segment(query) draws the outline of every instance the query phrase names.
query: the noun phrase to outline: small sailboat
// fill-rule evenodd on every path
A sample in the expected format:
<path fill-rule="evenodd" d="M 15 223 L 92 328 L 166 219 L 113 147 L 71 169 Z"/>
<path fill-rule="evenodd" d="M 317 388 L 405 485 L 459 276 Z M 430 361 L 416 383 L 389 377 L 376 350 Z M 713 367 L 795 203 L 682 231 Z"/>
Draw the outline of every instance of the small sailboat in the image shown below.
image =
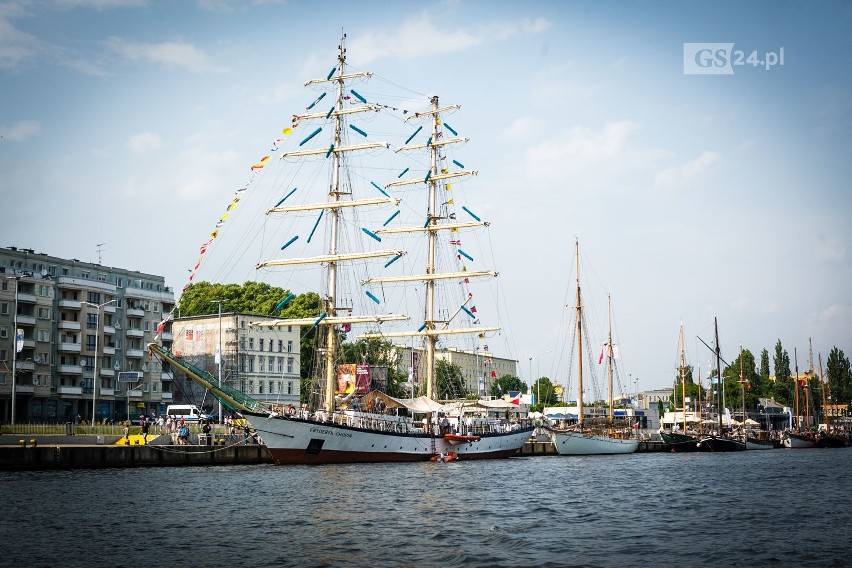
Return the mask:
<path fill-rule="evenodd" d="M 782 440 L 784 448 L 797 449 L 804 449 L 816 447 L 816 439 L 812 431 L 801 429 L 801 419 L 799 403 L 799 392 L 800 382 L 796 348 L 794 348 L 794 354 L 795 370 L 796 376 L 794 380 L 795 398 L 795 423 L 790 430 L 784 432 Z M 805 379 L 802 386 L 805 397 L 806 426 L 810 423 L 810 418 L 808 408 L 808 396 L 807 379 Z"/>
<path fill-rule="evenodd" d="M 745 409 L 745 396 L 746 392 L 745 387 L 746 382 L 744 377 L 743 356 L 743 349 L 740 345 L 740 377 L 742 409 L 742 416 L 743 420 L 741 424 L 741 438 L 745 441 L 747 450 L 757 450 L 774 449 L 775 445 L 774 441 L 769 439 L 753 435 L 747 427 L 747 421 Z"/>
<path fill-rule="evenodd" d="M 348 70 L 345 34 L 338 47 L 337 63 L 326 76 L 306 82 L 305 86 L 318 92 L 302 114 L 295 115 L 278 152 L 282 163 L 294 165 L 276 181 L 282 198 L 264 214 L 275 222 L 282 258 L 260 261 L 255 269 L 275 271 L 284 268 L 319 292 L 322 308 L 317 317 L 260 321 L 253 326 L 278 328 L 297 327 L 317 333 L 314 369 L 316 404 L 293 411 L 236 400 L 217 380 L 188 371 L 188 375 L 240 412 L 259 435 L 276 464 L 310 464 L 413 461 L 502 458 L 515 455 L 531 435 L 535 426 L 509 418 L 481 417 L 472 426 L 460 420 L 456 437 L 446 438 L 436 419 L 443 408 L 436 391 L 437 342 L 465 338 L 472 342 L 501 330 L 481 323 L 470 289 L 471 282 L 498 276 L 496 271 L 469 269 L 475 257 L 460 246 L 462 241 L 488 226 L 469 205 L 455 205 L 451 185 L 477 175 L 451 154 L 452 148 L 468 141 L 444 120 L 460 106 L 440 104 L 437 95 L 416 100 L 408 90 L 405 98 L 385 98 L 362 89 L 373 73 Z M 391 344 L 392 337 L 417 342 L 426 362 L 416 384 L 422 394 L 405 398 L 366 388 L 341 391 L 339 380 L 343 337 L 361 331 L 359 338 Z M 410 326 L 411 313 L 389 311 L 386 305 L 404 309 L 408 301 L 416 301 L 419 321 Z M 371 128 L 389 135 L 394 127 L 399 143 L 372 140 Z M 151 350 L 178 365 L 177 357 L 151 345 Z M 406 254 L 417 257 L 414 265 L 407 265 Z M 307 135 L 292 137 L 297 127 Z M 285 298 L 275 309 L 280 311 L 290 298 Z M 397 108 L 400 99 L 412 108 Z M 400 161 L 408 164 L 397 176 Z"/>
<path fill-rule="evenodd" d="M 822 406 L 825 419 L 826 428 L 817 433 L 816 447 L 831 448 L 846 447 L 848 444 L 848 437 L 840 434 L 833 430 L 831 422 L 831 414 L 828 410 L 827 401 L 831 400 L 829 379 L 824 375 L 821 354 L 820 352 L 819 357 L 820 383 L 822 394 Z M 826 398 L 826 391 L 830 392 Z"/>
<path fill-rule="evenodd" d="M 683 405 L 682 426 L 682 432 L 660 430 L 660 435 L 670 452 L 676 453 L 693 452 L 698 450 L 698 439 L 691 435 L 687 434 L 687 419 L 686 398 L 685 375 L 685 359 L 684 336 L 683 326 L 681 323 L 679 336 L 680 358 L 680 371 L 681 401 Z"/>
<path fill-rule="evenodd" d="M 616 433 L 614 426 L 612 361 L 614 357 L 611 327 L 611 306 L 608 310 L 609 332 L 606 346 L 609 404 L 609 414 L 607 426 L 603 428 L 586 428 L 583 409 L 583 390 L 582 309 L 580 283 L 580 257 L 579 242 L 576 240 L 576 276 L 577 280 L 576 297 L 578 384 L 578 421 L 575 427 L 553 430 L 553 442 L 559 455 L 627 454 L 637 452 L 639 440 L 630 436 Z"/>
<path fill-rule="evenodd" d="M 747 445 L 745 440 L 740 440 L 733 437 L 723 424 L 722 419 L 722 412 L 719 410 L 718 415 L 719 420 L 717 433 L 704 436 L 698 441 L 697 448 L 701 451 L 719 452 L 742 451 L 747 450 Z M 716 370 L 718 374 L 717 403 L 717 410 L 724 408 L 725 400 L 724 396 L 723 375 L 721 367 L 722 362 L 718 331 L 718 322 L 714 316 L 714 336 L 715 344 L 713 349 L 716 360 Z"/>

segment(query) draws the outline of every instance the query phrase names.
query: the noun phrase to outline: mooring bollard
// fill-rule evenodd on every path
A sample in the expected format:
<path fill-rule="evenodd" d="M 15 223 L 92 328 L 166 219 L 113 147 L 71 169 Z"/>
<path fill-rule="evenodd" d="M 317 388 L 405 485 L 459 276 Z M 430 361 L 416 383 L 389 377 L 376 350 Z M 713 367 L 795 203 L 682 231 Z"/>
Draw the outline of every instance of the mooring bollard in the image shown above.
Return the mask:
<path fill-rule="evenodd" d="M 27 447 L 27 443 L 25 439 L 20 439 L 19 442 L 20 446 L 25 448 Z"/>

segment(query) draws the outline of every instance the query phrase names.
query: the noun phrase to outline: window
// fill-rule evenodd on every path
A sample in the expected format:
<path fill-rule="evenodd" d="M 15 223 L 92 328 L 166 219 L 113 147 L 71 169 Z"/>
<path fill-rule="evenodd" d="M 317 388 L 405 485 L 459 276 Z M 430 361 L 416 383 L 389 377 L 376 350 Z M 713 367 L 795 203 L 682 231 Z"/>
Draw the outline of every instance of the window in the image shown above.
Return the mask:
<path fill-rule="evenodd" d="M 240 364 L 239 362 L 240 367 L 239 367 L 241 372 L 246 372 L 247 368 L 247 357 L 244 355 L 240 355 Z"/>
<path fill-rule="evenodd" d="M 8 338 L 8 328 L 4 326 L 2 327 L 0 327 L 0 338 Z"/>
<path fill-rule="evenodd" d="M 249 337 L 249 347 L 248 349 L 253 351 L 254 349 L 254 338 Z"/>
<path fill-rule="evenodd" d="M 9 290 L 8 289 L 8 282 L 5 280 L 1 281 L 0 282 L 0 290 L 5 291 Z"/>
<path fill-rule="evenodd" d="M 254 372 L 254 365 L 255 357 L 253 356 L 249 356 L 247 357 L 248 361 L 248 372 Z"/>
<path fill-rule="evenodd" d="M 292 375 L 293 371 L 293 365 L 294 361 L 293 357 L 288 357 L 287 360 L 287 373 Z"/>
<path fill-rule="evenodd" d="M 5 372 L 0 372 L 0 385 L 5 385 L 6 383 L 6 376 L 7 376 Z"/>
<path fill-rule="evenodd" d="M 268 390 L 270 394 L 273 394 L 274 392 L 274 382 L 270 380 L 269 382 L 268 380 Z"/>
<path fill-rule="evenodd" d="M 101 303 L 101 292 L 87 291 L 87 301 L 97 305 Z"/>
<path fill-rule="evenodd" d="M 290 353 L 293 351 L 293 342 L 292 340 L 288 340 L 287 343 L 287 352 Z"/>
<path fill-rule="evenodd" d="M 293 383 L 292 381 L 288 381 L 287 385 L 287 393 L 288 395 L 292 395 L 293 393 Z"/>
<path fill-rule="evenodd" d="M 5 349 L 0 349 L 0 361 L 6 361 L 7 359 L 7 350 Z"/>
<path fill-rule="evenodd" d="M 278 357 L 277 360 L 277 371 L 278 375 L 283 373 L 283 361 L 284 361 L 283 357 Z"/>
<path fill-rule="evenodd" d="M 0 304 L 0 315 L 8 315 L 9 313 L 9 304 L 5 302 L 1 303 Z"/>
<path fill-rule="evenodd" d="M 273 351 L 273 340 L 271 339 L 270 338 L 269 343 L 268 351 L 271 352 Z"/>
<path fill-rule="evenodd" d="M 87 329 L 97 329 L 97 313 L 87 313 L 87 318 L 86 325 Z"/>
<path fill-rule="evenodd" d="M 263 394 L 264 392 L 264 385 L 263 381 L 258 381 L 259 390 L 259 394 Z"/>
<path fill-rule="evenodd" d="M 38 295 L 44 297 L 50 297 L 50 287 L 45 285 L 39 285 L 38 288 Z"/>
<path fill-rule="evenodd" d="M 259 340 L 259 351 L 263 351 L 264 349 L 264 340 L 265 339 L 261 338 Z"/>
<path fill-rule="evenodd" d="M 283 352 L 283 342 L 282 340 L 278 340 L 278 352 Z"/>
<path fill-rule="evenodd" d="M 254 382 L 253 380 L 249 380 L 248 383 L 248 392 L 249 394 L 253 394 L 254 392 Z"/>
<path fill-rule="evenodd" d="M 147 393 L 149 389 L 149 385 L 148 382 L 144 382 L 142 386 L 143 386 L 143 392 Z"/>
<path fill-rule="evenodd" d="M 89 350 L 94 351 L 96 348 L 96 342 L 97 338 L 96 335 L 88 335 L 87 333 L 86 338 L 86 349 Z"/>
<path fill-rule="evenodd" d="M 50 308 L 48 307 L 38 307 L 37 314 L 39 319 L 42 319 L 49 320 L 51 316 L 50 313 Z"/>

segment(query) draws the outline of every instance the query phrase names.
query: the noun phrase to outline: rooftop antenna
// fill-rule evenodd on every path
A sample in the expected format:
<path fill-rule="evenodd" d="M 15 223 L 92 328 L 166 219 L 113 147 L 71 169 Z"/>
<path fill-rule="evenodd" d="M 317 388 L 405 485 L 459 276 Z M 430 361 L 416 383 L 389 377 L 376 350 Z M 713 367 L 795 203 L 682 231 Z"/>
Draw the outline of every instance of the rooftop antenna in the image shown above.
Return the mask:
<path fill-rule="evenodd" d="M 98 245 L 97 243 L 98 264 L 101 265 L 102 263 L 102 258 L 103 246 L 107 243 L 99 243 Z"/>

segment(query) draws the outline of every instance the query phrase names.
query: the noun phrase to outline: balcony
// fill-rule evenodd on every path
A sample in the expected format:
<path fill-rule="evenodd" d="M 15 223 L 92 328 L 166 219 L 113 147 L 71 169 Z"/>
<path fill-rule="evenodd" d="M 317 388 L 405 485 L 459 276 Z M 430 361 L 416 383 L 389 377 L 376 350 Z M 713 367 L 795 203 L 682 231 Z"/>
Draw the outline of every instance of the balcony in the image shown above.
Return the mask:
<path fill-rule="evenodd" d="M 99 393 L 99 397 L 113 397 L 116 395 L 116 391 L 112 388 L 105 387 L 101 387 Z"/>
<path fill-rule="evenodd" d="M 35 387 L 32 385 L 16 384 L 16 394 L 33 394 L 35 391 Z"/>
<path fill-rule="evenodd" d="M 104 368 L 99 370 L 99 375 L 107 377 L 114 377 L 115 373 L 116 372 L 112 369 L 108 368 Z"/>
<path fill-rule="evenodd" d="M 139 349 L 132 349 L 128 348 L 126 351 L 126 356 L 132 358 L 140 358 L 144 357 L 145 353 L 143 350 Z"/>
<path fill-rule="evenodd" d="M 167 332 L 163 331 L 161 335 L 162 341 L 173 341 L 173 333 L 171 332 Z"/>
<path fill-rule="evenodd" d="M 143 317 L 146 315 L 145 314 L 144 310 L 140 309 L 132 308 L 127 308 L 126 311 L 126 315 L 129 317 Z"/>
<path fill-rule="evenodd" d="M 104 313 L 108 313 L 112 314 L 116 313 L 116 306 L 113 304 L 108 304 L 104 306 L 103 307 Z"/>
<path fill-rule="evenodd" d="M 60 289 L 67 289 L 86 290 L 95 289 L 114 293 L 116 290 L 116 285 L 95 280 L 69 277 L 65 276 L 61 276 L 56 279 L 57 285 Z"/>
<path fill-rule="evenodd" d="M 58 301 L 58 308 L 64 308 L 80 310 L 82 306 L 82 302 L 75 300 L 63 299 Z"/>
<path fill-rule="evenodd" d="M 36 303 L 36 297 L 34 294 L 26 293 L 19 292 L 17 295 L 17 299 L 19 303 Z"/>
<path fill-rule="evenodd" d="M 60 342 L 58 345 L 58 349 L 60 352 L 64 352 L 81 353 L 81 343 L 72 343 Z"/>
<path fill-rule="evenodd" d="M 104 347 L 103 348 L 103 354 L 108 355 L 114 355 L 115 353 L 115 347 L 106 346 Z"/>
<path fill-rule="evenodd" d="M 82 365 L 68 365 L 60 364 L 57 368 L 57 373 L 61 374 L 82 375 Z"/>
<path fill-rule="evenodd" d="M 36 322 L 35 316 L 18 314 L 16 320 L 18 325 L 22 325 L 35 326 L 35 320 Z"/>
<path fill-rule="evenodd" d="M 172 371 L 162 371 L 161 374 L 161 381 L 173 381 L 174 379 L 174 375 Z"/>
<path fill-rule="evenodd" d="M 58 322 L 58 330 L 70 330 L 81 331 L 81 323 L 68 320 L 63 320 Z"/>
<path fill-rule="evenodd" d="M 128 328 L 126 331 L 126 335 L 127 337 L 136 338 L 143 338 L 144 336 L 144 332 L 142 329 L 132 328 L 134 329 Z"/>
<path fill-rule="evenodd" d="M 34 339 L 26 339 L 25 337 L 24 341 L 24 345 L 23 343 L 24 348 L 31 348 L 35 349 L 36 343 Z"/>
<path fill-rule="evenodd" d="M 132 399 L 132 398 L 136 398 L 141 399 L 143 395 L 143 391 L 140 389 L 133 389 L 135 390 L 131 390 L 127 391 L 126 396 Z"/>
<path fill-rule="evenodd" d="M 18 360 L 17 363 L 17 367 L 18 371 L 25 371 L 32 372 L 35 368 L 35 363 L 31 360 L 26 360 L 22 361 Z"/>
<path fill-rule="evenodd" d="M 57 386 L 57 394 L 72 395 L 82 395 L 82 387 L 66 386 Z"/>
<path fill-rule="evenodd" d="M 106 335 L 114 335 L 115 333 L 115 328 L 112 326 L 104 326 L 103 329 L 103 333 Z"/>

